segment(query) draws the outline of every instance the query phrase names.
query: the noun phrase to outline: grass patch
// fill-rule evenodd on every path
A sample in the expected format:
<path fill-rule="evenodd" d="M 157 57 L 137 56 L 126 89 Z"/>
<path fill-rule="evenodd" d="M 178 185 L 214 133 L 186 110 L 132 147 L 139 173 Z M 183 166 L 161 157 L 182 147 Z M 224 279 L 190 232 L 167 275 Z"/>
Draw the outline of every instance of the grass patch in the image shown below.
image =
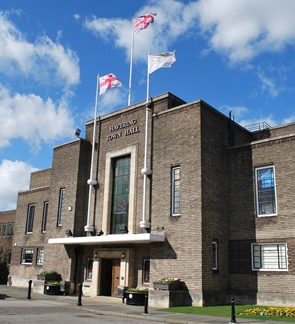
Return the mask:
<path fill-rule="evenodd" d="M 220 306 L 210 306 L 202 307 L 190 306 L 172 307 L 164 309 L 159 309 L 159 311 L 189 314 L 203 315 L 212 316 L 227 317 L 231 320 L 231 305 L 224 305 Z M 258 307 L 257 305 L 235 305 L 235 312 L 236 318 L 244 318 L 260 320 L 269 320 L 287 322 L 291 322 L 295 323 L 295 317 L 292 318 L 284 316 L 258 315 L 251 314 L 247 315 L 240 315 L 238 314 L 246 311 L 250 309 L 254 309 Z"/>

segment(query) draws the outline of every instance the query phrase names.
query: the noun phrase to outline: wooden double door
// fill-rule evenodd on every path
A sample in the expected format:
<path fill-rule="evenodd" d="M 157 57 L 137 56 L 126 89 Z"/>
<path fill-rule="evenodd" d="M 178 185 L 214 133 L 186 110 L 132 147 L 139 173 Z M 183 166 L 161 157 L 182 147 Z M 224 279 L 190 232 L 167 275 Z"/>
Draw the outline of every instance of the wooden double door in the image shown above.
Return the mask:
<path fill-rule="evenodd" d="M 118 295 L 118 286 L 120 282 L 120 259 L 102 259 L 101 267 L 100 290 L 100 295 L 104 296 L 108 296 L 117 297 Z"/>

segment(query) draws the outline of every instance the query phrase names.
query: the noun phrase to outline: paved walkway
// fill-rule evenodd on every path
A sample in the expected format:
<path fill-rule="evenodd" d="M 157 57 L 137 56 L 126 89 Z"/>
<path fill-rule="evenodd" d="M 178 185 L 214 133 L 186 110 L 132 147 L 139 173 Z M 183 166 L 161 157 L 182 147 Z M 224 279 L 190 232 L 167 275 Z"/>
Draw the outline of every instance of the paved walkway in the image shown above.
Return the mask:
<path fill-rule="evenodd" d="M 184 314 L 165 312 L 161 312 L 154 308 L 148 307 L 147 314 L 144 313 L 145 309 L 143 306 L 135 306 L 127 305 L 119 298 L 98 296 L 94 297 L 86 297 L 82 296 L 81 301 L 81 306 L 76 305 L 79 303 L 78 296 L 62 296 L 39 294 L 31 292 L 31 299 L 28 299 L 28 289 L 12 286 L 0 285 L 0 310 L 1 308 L 1 299 L 4 299 L 8 301 L 15 302 L 22 300 L 25 300 L 29 303 L 37 305 L 38 301 L 44 301 L 48 304 L 79 308 L 100 314 L 122 317 L 139 318 L 157 322 L 193 324 L 193 323 L 204 324 L 212 323 L 213 324 L 220 324 L 231 323 L 231 316 L 229 313 L 229 318 L 223 317 L 196 315 Z M 237 318 L 236 323 L 273 324 L 279 324 L 275 321 L 268 321 L 244 319 Z"/>

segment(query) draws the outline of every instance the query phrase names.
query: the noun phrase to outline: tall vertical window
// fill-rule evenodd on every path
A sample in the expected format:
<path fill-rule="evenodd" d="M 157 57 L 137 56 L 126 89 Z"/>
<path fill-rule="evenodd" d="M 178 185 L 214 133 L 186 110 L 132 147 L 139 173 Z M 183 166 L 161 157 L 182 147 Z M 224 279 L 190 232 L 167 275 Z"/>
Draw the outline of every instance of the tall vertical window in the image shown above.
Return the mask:
<path fill-rule="evenodd" d="M 86 267 L 86 280 L 92 280 L 92 272 L 93 264 L 93 260 L 92 258 L 88 258 L 87 260 Z"/>
<path fill-rule="evenodd" d="M 22 251 L 21 263 L 24 264 L 32 264 L 33 258 L 33 249 L 31 248 L 24 248 Z"/>
<path fill-rule="evenodd" d="M 64 209 L 65 193 L 65 188 L 61 188 L 60 190 L 59 197 L 59 206 L 58 211 L 57 226 L 62 226 L 62 222 L 64 213 Z"/>
<path fill-rule="evenodd" d="M 28 208 L 27 216 L 26 231 L 27 235 L 28 233 L 32 233 L 33 231 L 34 216 L 35 212 L 35 205 L 33 204 L 29 205 Z"/>
<path fill-rule="evenodd" d="M 286 243 L 262 243 L 260 244 L 256 243 L 252 245 L 252 270 L 268 270 L 279 271 L 288 270 L 287 261 L 287 247 Z"/>
<path fill-rule="evenodd" d="M 7 223 L 3 223 L 2 226 L 2 237 L 6 237 L 7 229 Z"/>
<path fill-rule="evenodd" d="M 7 237 L 11 237 L 12 235 L 12 223 L 7 223 Z"/>
<path fill-rule="evenodd" d="M 44 202 L 43 209 L 42 225 L 41 226 L 41 233 L 45 233 L 46 231 L 47 218 L 48 210 L 48 202 Z"/>
<path fill-rule="evenodd" d="M 275 174 L 273 165 L 268 167 L 255 168 L 256 197 L 256 201 L 257 215 L 260 216 L 272 216 L 277 214 L 276 203 Z"/>
<path fill-rule="evenodd" d="M 142 283 L 145 284 L 149 284 L 150 282 L 150 260 L 148 259 L 143 259 L 142 274 Z"/>
<path fill-rule="evenodd" d="M 37 265 L 43 265 L 44 259 L 44 248 L 38 248 L 37 253 L 37 259 L 36 261 Z"/>
<path fill-rule="evenodd" d="M 212 244 L 212 270 L 217 270 L 218 268 L 218 251 L 217 249 L 218 245 L 216 241 L 213 241 Z"/>
<path fill-rule="evenodd" d="M 14 234 L 14 222 L 12 222 L 11 225 L 11 235 L 13 238 Z"/>
<path fill-rule="evenodd" d="M 176 216 L 180 215 L 180 167 L 173 167 L 172 170 L 172 189 L 171 195 L 172 199 L 171 204 L 172 202 L 172 211 L 171 209 L 172 216 Z"/>
<path fill-rule="evenodd" d="M 126 156 L 114 160 L 113 184 L 112 197 L 112 203 L 111 226 L 111 234 L 120 234 L 122 230 L 122 226 L 128 228 L 128 217 L 129 197 L 130 175 L 130 156 Z"/>

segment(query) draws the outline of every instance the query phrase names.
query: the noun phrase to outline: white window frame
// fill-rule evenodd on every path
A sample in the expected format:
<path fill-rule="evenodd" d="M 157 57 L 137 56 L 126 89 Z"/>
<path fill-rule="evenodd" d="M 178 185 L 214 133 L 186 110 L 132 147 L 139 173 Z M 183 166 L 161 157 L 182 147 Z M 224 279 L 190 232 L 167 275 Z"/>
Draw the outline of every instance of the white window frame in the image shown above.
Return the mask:
<path fill-rule="evenodd" d="M 150 282 L 150 259 L 146 258 L 143 259 L 142 268 L 142 284 L 149 284 Z"/>
<path fill-rule="evenodd" d="M 110 234 L 110 221 L 112 197 L 112 181 L 113 177 L 112 160 L 120 157 L 126 155 L 131 155 L 130 168 L 130 173 L 129 196 L 128 224 L 128 234 L 134 234 L 136 230 L 136 222 L 135 224 L 136 212 L 135 206 L 136 200 L 135 201 L 136 191 L 136 175 L 138 155 L 136 145 L 126 147 L 106 153 L 105 172 L 104 192 L 104 196 L 102 222 L 102 231 L 106 234 L 104 235 Z"/>
<path fill-rule="evenodd" d="M 21 260 L 21 264 L 32 264 L 33 260 L 33 248 L 23 248 L 22 251 Z M 24 256 L 28 254 L 32 255 L 31 256 L 31 262 L 27 262 L 25 257 Z"/>
<path fill-rule="evenodd" d="M 57 222 L 57 226 L 62 226 L 62 224 L 65 208 L 64 209 L 65 196 L 65 192 L 66 192 L 65 188 L 61 188 L 59 194 L 59 202 L 58 213 Z"/>
<path fill-rule="evenodd" d="M 32 204 L 28 205 L 27 217 L 26 228 L 26 234 L 30 234 L 33 233 L 34 218 L 35 214 L 35 204 Z"/>
<path fill-rule="evenodd" d="M 211 248 L 212 246 L 212 270 L 218 270 L 218 245 L 217 241 L 212 241 Z"/>
<path fill-rule="evenodd" d="M 287 243 L 282 242 L 278 243 L 252 243 L 251 246 L 252 268 L 253 271 L 288 271 L 288 254 Z"/>
<path fill-rule="evenodd" d="M 255 168 L 255 182 L 256 202 L 256 212 L 258 217 L 272 216 L 276 216 L 277 214 L 277 199 L 276 188 L 275 173 L 275 169 L 273 165 L 268 165 L 270 166 L 259 167 Z M 267 169 L 272 169 L 273 175 L 273 183 L 274 197 L 274 201 L 272 202 L 274 207 L 272 211 L 273 212 L 266 212 L 260 211 L 261 208 L 260 207 L 261 202 L 259 199 L 259 192 L 260 194 L 261 190 L 259 190 L 259 172 Z M 267 185 L 267 184 L 268 183 L 264 184 Z M 268 181 L 270 180 L 265 180 Z"/>
<path fill-rule="evenodd" d="M 43 265 L 44 261 L 44 248 L 38 248 L 37 251 L 37 255 L 36 264 L 39 265 Z"/>
<path fill-rule="evenodd" d="M 88 258 L 86 262 L 86 277 L 85 279 L 89 281 L 93 280 L 92 279 L 93 271 L 93 258 Z"/>
<path fill-rule="evenodd" d="M 41 227 L 41 233 L 46 233 L 47 218 L 48 212 L 48 206 L 49 204 L 47 200 L 45 203 L 44 201 L 43 208 L 42 224 Z"/>
<path fill-rule="evenodd" d="M 171 215 L 174 216 L 180 216 L 180 165 L 176 167 L 172 167 L 171 172 Z M 179 203 L 178 210 L 176 210 L 176 206 L 177 202 L 175 201 L 176 199 L 176 187 L 177 185 L 179 190 L 178 191 L 179 195 L 178 200 L 179 198 L 178 205 Z M 179 177 L 177 180 L 176 178 L 176 174 L 177 170 L 179 173 Z"/>

